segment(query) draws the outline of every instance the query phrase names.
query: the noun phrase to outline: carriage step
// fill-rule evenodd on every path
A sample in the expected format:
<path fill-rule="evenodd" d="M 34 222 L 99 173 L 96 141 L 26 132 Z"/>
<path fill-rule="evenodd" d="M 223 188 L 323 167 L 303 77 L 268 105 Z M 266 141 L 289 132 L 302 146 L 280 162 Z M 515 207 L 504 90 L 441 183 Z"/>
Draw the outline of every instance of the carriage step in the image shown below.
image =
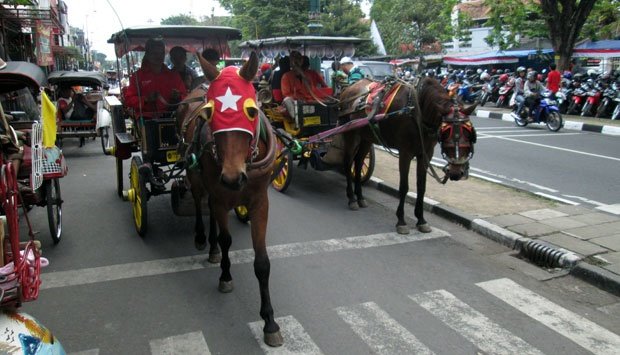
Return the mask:
<path fill-rule="evenodd" d="M 80 138 L 84 137 L 84 138 L 97 136 L 97 132 L 95 131 L 77 131 L 73 132 L 58 132 L 57 135 L 58 138 Z"/>
<path fill-rule="evenodd" d="M 196 216 L 195 209 L 194 200 L 191 191 L 186 188 L 183 184 L 176 181 L 173 181 L 171 188 L 171 202 L 173 213 L 178 216 Z M 202 215 L 209 215 L 209 210 L 207 198 L 206 197 L 202 199 Z"/>
<path fill-rule="evenodd" d="M 118 140 L 120 144 L 130 144 L 135 142 L 135 140 L 133 136 L 131 134 L 127 133 L 115 133 L 115 136 L 117 140 Z"/>

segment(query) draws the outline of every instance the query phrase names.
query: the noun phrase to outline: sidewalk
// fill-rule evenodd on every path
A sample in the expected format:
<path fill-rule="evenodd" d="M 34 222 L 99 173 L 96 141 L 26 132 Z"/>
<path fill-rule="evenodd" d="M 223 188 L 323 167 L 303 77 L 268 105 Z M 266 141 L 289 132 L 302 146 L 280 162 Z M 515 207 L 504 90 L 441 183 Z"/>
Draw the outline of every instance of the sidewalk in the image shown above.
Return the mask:
<path fill-rule="evenodd" d="M 579 206 L 564 205 L 556 201 L 546 199 L 528 192 L 471 177 L 467 180 L 455 182 L 450 181 L 444 185 L 439 184 L 429 176 L 428 180 L 424 206 L 425 210 L 459 224 L 480 234 L 518 251 L 533 262 L 547 268 L 563 268 L 570 273 L 614 294 L 620 295 L 620 216 L 613 215 Z M 376 155 L 375 169 L 372 178 L 366 185 L 397 197 L 399 180 L 397 159 L 381 149 L 375 149 Z M 410 169 L 409 184 L 412 188 L 409 193 L 408 202 L 414 204 L 415 198 L 415 162 Z M 620 135 L 620 124 L 611 127 L 617 128 Z"/>

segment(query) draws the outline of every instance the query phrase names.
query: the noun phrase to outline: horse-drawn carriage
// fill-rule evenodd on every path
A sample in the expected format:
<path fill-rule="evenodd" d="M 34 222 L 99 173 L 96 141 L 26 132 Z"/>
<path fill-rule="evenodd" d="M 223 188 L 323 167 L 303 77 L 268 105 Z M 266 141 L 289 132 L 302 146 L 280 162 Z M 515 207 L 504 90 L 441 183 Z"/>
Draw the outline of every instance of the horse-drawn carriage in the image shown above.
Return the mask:
<path fill-rule="evenodd" d="M 48 83 L 55 86 L 53 101 L 57 102 L 61 100 L 68 100 L 62 95 L 70 95 L 73 102 L 72 107 L 66 115 L 59 109 L 58 116 L 57 139 L 61 147 L 64 138 L 79 138 L 81 147 L 87 138 L 95 138 L 99 136 L 104 154 L 109 146 L 109 138 L 111 122 L 110 114 L 103 103 L 109 86 L 106 76 L 100 72 L 88 71 L 56 71 L 49 74 Z"/>
<path fill-rule="evenodd" d="M 0 130 L 7 140 L 3 144 L 13 150 L 13 160 L 20 162 L 18 171 L 16 171 L 17 181 L 21 185 L 19 203 L 26 206 L 37 206 L 46 207 L 48 216 L 49 228 L 54 243 L 59 243 L 62 232 L 62 201 L 60 189 L 60 179 L 67 174 L 67 168 L 62 151 L 51 142 L 44 148 L 42 144 L 42 135 L 55 127 L 55 117 L 47 117 L 53 125 L 46 125 L 41 123 L 41 110 L 35 101 L 35 97 L 46 84 L 46 77 L 42 70 L 34 64 L 26 62 L 8 62 L 6 67 L 0 71 L 0 94 L 3 108 L 2 117 L 3 126 Z M 53 141 L 55 135 L 53 130 L 49 135 Z"/>
<path fill-rule="evenodd" d="M 274 127 L 278 138 L 277 167 L 272 186 L 280 192 L 284 192 L 290 184 L 293 173 L 293 161 L 298 161 L 298 166 L 305 168 L 310 165 L 317 170 L 325 170 L 336 169 L 342 171 L 343 160 L 341 135 L 328 135 L 319 139 L 317 135 L 336 127 L 342 120 L 337 100 L 331 96 L 323 100 L 317 96 L 316 100 L 308 101 L 296 100 L 294 114 L 288 112 L 284 109 L 281 96 L 271 89 L 278 86 L 275 82 L 271 85 L 260 89 L 258 96 L 263 111 Z M 296 51 L 316 62 L 320 63 L 321 59 L 338 59 L 344 56 L 354 56 L 356 46 L 367 40 L 353 37 L 301 36 L 291 36 L 252 40 L 243 43 L 239 46 L 245 51 L 253 47 L 260 47 L 263 56 L 268 62 L 289 56 L 292 51 Z M 365 158 L 361 178 L 363 182 L 369 180 L 374 170 L 375 150 L 371 149 Z M 320 75 L 325 77 L 325 82 L 331 82 L 330 76 L 333 72 L 331 68 L 323 70 L 320 65 L 315 65 L 314 70 L 320 71 Z M 327 88 L 326 93 L 333 94 L 332 88 Z M 275 75 L 271 77 L 281 77 L 281 75 Z"/>

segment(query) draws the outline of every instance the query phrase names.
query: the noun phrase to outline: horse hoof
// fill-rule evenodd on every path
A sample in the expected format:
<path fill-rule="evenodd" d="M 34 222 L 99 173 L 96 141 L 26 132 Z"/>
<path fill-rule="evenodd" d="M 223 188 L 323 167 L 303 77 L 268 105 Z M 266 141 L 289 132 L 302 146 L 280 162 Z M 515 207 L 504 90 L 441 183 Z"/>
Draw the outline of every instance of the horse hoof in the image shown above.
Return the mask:
<path fill-rule="evenodd" d="M 397 233 L 400 234 L 406 235 L 410 233 L 410 229 L 409 229 L 408 225 L 399 225 L 397 226 L 396 227 Z"/>
<path fill-rule="evenodd" d="M 205 249 L 207 244 L 206 242 L 203 243 L 195 242 L 195 246 L 197 250 L 201 250 L 201 251 Z"/>
<path fill-rule="evenodd" d="M 264 333 L 264 341 L 268 346 L 275 347 L 279 347 L 283 345 L 283 338 L 280 331 L 278 331 L 274 333 Z"/>
<path fill-rule="evenodd" d="M 221 253 L 210 253 L 209 255 L 208 262 L 213 264 L 217 264 L 221 262 L 222 258 Z"/>
<path fill-rule="evenodd" d="M 358 200 L 357 203 L 360 208 L 367 208 L 368 206 L 368 204 L 365 199 L 360 199 L 362 200 Z"/>
<path fill-rule="evenodd" d="M 432 228 L 426 223 L 417 226 L 418 231 L 422 232 L 423 233 L 428 233 L 432 232 Z"/>
<path fill-rule="evenodd" d="M 359 207 L 357 201 L 352 201 L 354 202 L 349 202 L 348 206 L 350 210 L 357 211 L 355 210 L 359 210 Z"/>
<path fill-rule="evenodd" d="M 233 291 L 233 282 L 231 281 L 220 281 L 219 283 L 218 290 L 222 293 L 229 293 Z"/>

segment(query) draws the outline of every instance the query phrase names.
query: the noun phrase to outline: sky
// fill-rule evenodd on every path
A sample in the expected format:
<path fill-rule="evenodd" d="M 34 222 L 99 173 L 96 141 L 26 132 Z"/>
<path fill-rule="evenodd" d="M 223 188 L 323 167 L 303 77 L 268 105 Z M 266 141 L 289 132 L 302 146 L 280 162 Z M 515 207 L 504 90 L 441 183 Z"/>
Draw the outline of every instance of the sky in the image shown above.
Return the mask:
<path fill-rule="evenodd" d="M 212 12 L 216 16 L 228 15 L 227 11 L 222 8 L 217 0 L 64 0 L 68 7 L 68 18 L 70 26 L 82 28 L 91 43 L 91 49 L 107 54 L 108 61 L 115 58 L 113 45 L 106 43 L 112 34 L 119 31 L 123 28 L 134 26 L 153 25 L 158 25 L 162 19 L 181 14 L 190 14 L 198 19 L 204 16 L 211 16 Z M 369 1 L 363 1 L 362 10 L 368 15 Z M 114 10 L 118 15 L 121 21 L 115 16 Z"/>
<path fill-rule="evenodd" d="M 109 61 L 115 58 L 113 45 L 106 43 L 112 34 L 119 31 L 123 28 L 134 26 L 153 25 L 158 25 L 162 19 L 180 14 L 190 14 L 197 18 L 204 16 L 210 16 L 213 11 L 216 17 L 228 14 L 219 4 L 218 0 L 64 0 L 68 8 L 68 19 L 70 26 L 77 27 L 83 29 L 92 44 L 92 49 L 106 54 Z M 120 22 L 114 13 L 114 9 L 120 18 Z"/>

